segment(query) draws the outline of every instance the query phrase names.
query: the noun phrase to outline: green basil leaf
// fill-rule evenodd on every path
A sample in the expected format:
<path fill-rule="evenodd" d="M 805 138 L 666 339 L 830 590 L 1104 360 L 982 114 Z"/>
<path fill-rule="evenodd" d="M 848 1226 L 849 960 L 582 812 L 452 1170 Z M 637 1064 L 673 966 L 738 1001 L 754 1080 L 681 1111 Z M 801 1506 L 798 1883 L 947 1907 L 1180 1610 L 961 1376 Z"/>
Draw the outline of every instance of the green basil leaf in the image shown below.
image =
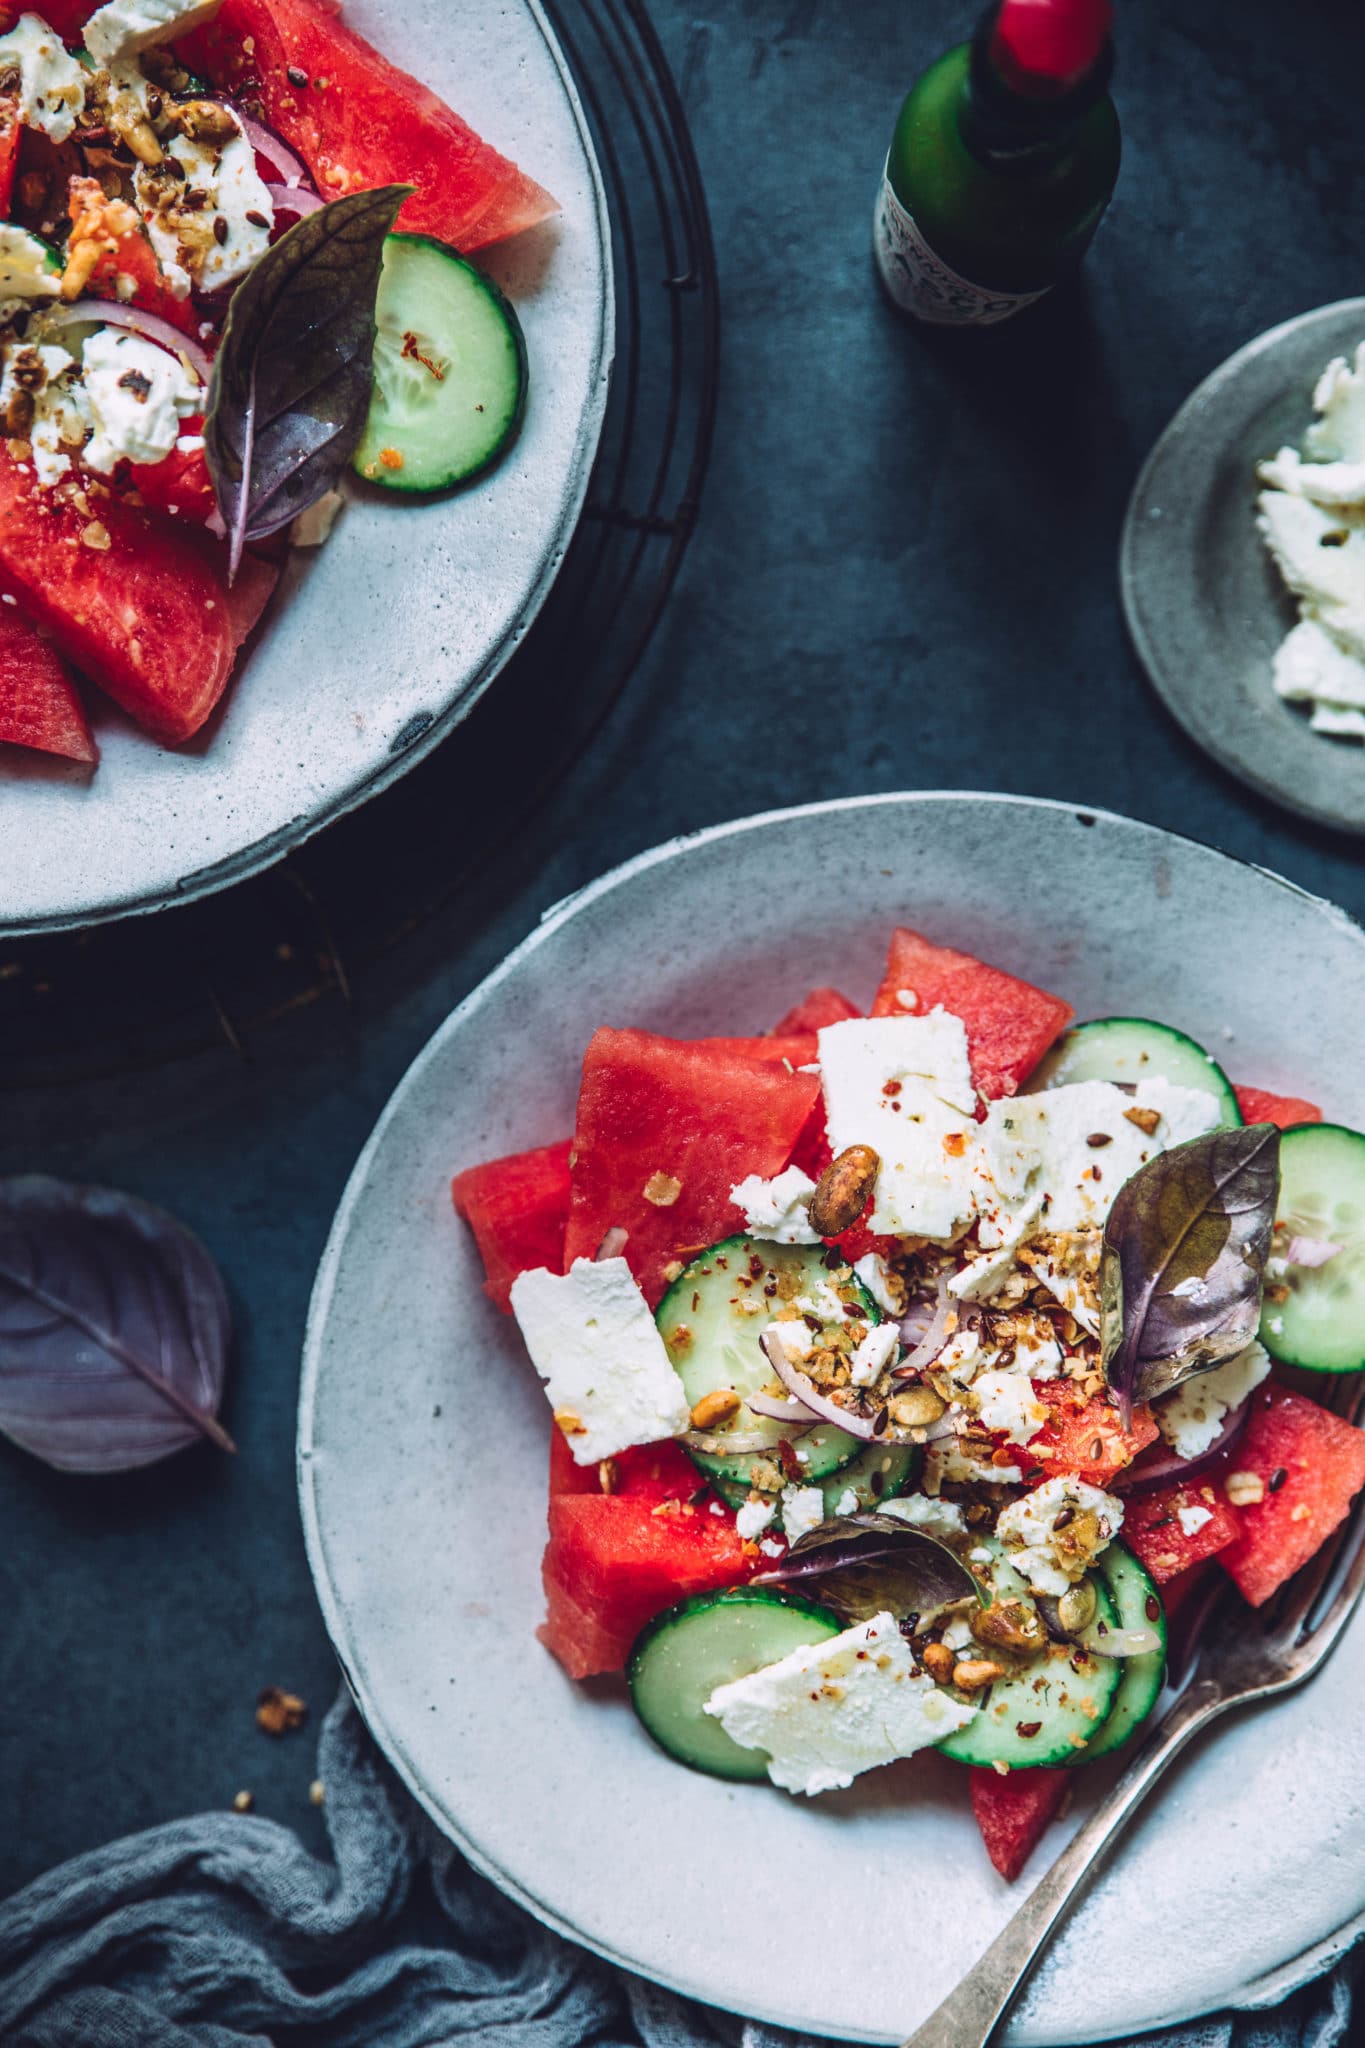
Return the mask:
<path fill-rule="evenodd" d="M 1100 1277 L 1102 1360 L 1111 1387 L 1118 1395 L 1126 1427 L 1134 1401 L 1153 1399 L 1243 1350 L 1256 1335 L 1279 1186 L 1279 1130 L 1271 1123 L 1216 1131 L 1158 1154 L 1121 1187 L 1105 1225 Z"/>
<path fill-rule="evenodd" d="M 303 217 L 261 257 L 234 291 L 213 371 L 204 426 L 206 459 L 230 544 L 230 575 L 235 576 L 244 544 L 277 532 L 326 493 L 346 468 L 364 429 L 372 390 L 377 298 L 384 243 L 411 185 L 392 185 L 347 195 Z"/>
<path fill-rule="evenodd" d="M 911 1614 L 922 1618 L 945 1606 L 969 1598 L 982 1602 L 985 1596 L 968 1568 L 947 1545 L 891 1516 L 872 1511 L 830 1519 L 800 1538 L 772 1570 L 758 1576 L 752 1583 L 806 1586 L 848 1625 L 888 1610 L 899 1619 Z"/>

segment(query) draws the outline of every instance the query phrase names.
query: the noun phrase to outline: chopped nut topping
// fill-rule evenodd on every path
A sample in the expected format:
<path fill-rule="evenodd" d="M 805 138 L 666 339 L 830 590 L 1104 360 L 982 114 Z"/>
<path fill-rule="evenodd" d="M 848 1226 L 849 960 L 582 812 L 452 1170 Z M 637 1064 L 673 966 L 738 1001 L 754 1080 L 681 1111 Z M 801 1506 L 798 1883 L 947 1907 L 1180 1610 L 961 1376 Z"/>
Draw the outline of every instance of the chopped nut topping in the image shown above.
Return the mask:
<path fill-rule="evenodd" d="M 255 1803 L 254 1794 L 247 1790 L 240 1790 L 234 1797 L 232 1804 L 235 1811 L 239 1813 L 247 1813 L 253 1810 Z"/>
<path fill-rule="evenodd" d="M 956 1661 L 954 1652 L 941 1642 L 931 1642 L 922 1650 L 921 1661 L 925 1670 L 936 1683 L 945 1684 L 952 1678 Z"/>
<path fill-rule="evenodd" d="M 953 1683 L 960 1691 L 971 1692 L 984 1690 L 1004 1675 L 1004 1667 L 991 1659 L 964 1659 L 956 1664 L 953 1671 Z"/>
<path fill-rule="evenodd" d="M 1148 1135 L 1154 1135 L 1161 1120 L 1161 1113 L 1156 1109 L 1134 1105 L 1123 1112 L 1124 1117 Z"/>
<path fill-rule="evenodd" d="M 96 551 L 108 551 L 111 546 L 111 537 L 105 525 L 97 520 L 92 520 L 83 527 L 81 534 L 82 545 Z"/>
<path fill-rule="evenodd" d="M 1228 1475 L 1224 1483 L 1224 1491 L 1229 1502 L 1235 1506 L 1247 1506 L 1261 1502 L 1265 1496 L 1265 1486 L 1260 1476 L 1252 1472 L 1239 1470 Z"/>
<path fill-rule="evenodd" d="M 854 1145 L 841 1152 L 824 1171 L 809 1202 L 809 1213 L 812 1226 L 822 1237 L 836 1237 L 852 1227 L 860 1218 L 874 1189 L 880 1165 L 879 1155 L 867 1145 Z"/>
<path fill-rule="evenodd" d="M 553 1421 L 565 1436 L 569 1436 L 586 1433 L 584 1424 L 576 1412 L 566 1408 L 553 1410 Z"/>
<path fill-rule="evenodd" d="M 656 1170 L 646 1183 L 642 1192 L 644 1199 L 656 1207 L 667 1208 L 675 1204 L 682 1193 L 682 1181 L 671 1175 Z"/>
<path fill-rule="evenodd" d="M 717 1389 L 703 1396 L 691 1409 L 691 1423 L 694 1428 L 702 1430 L 713 1428 L 727 1421 L 738 1412 L 741 1405 L 740 1397 L 732 1389 Z"/>
<path fill-rule="evenodd" d="M 307 1714 L 306 1705 L 302 1698 L 275 1686 L 268 1686 L 259 1695 L 256 1710 L 256 1724 L 262 1731 L 273 1736 L 279 1736 L 296 1730 L 302 1726 Z"/>
<path fill-rule="evenodd" d="M 309 1793 L 310 1804 L 320 1808 L 324 1803 L 325 1797 L 325 1788 L 322 1779 L 316 1779 L 310 1784 Z"/>

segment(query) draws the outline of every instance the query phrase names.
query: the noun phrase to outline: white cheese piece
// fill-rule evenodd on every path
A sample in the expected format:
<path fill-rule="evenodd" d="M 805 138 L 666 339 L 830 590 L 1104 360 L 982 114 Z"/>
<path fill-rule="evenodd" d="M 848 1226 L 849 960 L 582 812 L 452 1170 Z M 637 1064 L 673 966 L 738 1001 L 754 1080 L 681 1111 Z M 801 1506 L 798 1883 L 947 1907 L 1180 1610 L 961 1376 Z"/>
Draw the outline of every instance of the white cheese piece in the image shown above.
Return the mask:
<path fill-rule="evenodd" d="M 787 1790 L 811 1795 L 849 1785 L 858 1774 L 936 1743 L 974 1718 L 976 1710 L 951 1698 L 918 1670 L 892 1615 L 886 1611 L 823 1642 L 794 1650 L 779 1662 L 717 1688 L 704 1707 L 741 1746 L 766 1752 L 771 1781 Z"/>
<path fill-rule="evenodd" d="M 996 1292 L 1012 1272 L 1015 1262 L 1015 1247 L 1011 1244 L 984 1253 L 959 1269 L 948 1278 L 947 1285 L 949 1294 L 958 1299 L 977 1301 L 987 1300 Z"/>
<path fill-rule="evenodd" d="M 1304 462 L 1296 450 L 1288 446 L 1280 450 L 1276 457 L 1259 465 L 1258 474 L 1261 480 L 1273 488 L 1305 497 L 1317 504 L 1330 508 L 1365 508 L 1365 461 Z"/>
<path fill-rule="evenodd" d="M 41 239 L 13 223 L 0 223 L 0 300 L 29 302 L 58 295 L 62 270 L 50 267 L 51 252 Z"/>
<path fill-rule="evenodd" d="M 973 1647 L 975 1642 L 968 1617 L 964 1613 L 953 1617 L 941 1631 L 941 1639 L 945 1647 L 955 1652 L 959 1652 Z"/>
<path fill-rule="evenodd" d="M 179 133 L 166 143 L 166 152 L 184 170 L 183 180 L 168 184 L 163 167 L 138 167 L 134 181 L 135 196 L 150 239 L 164 270 L 177 269 L 205 293 L 220 290 L 242 278 L 269 246 L 275 213 L 268 189 L 257 172 L 254 148 L 241 130 L 223 144 L 199 142 Z M 205 236 L 203 222 L 215 223 L 215 233 Z"/>
<path fill-rule="evenodd" d="M 1365 739 L 1365 710 L 1352 706 L 1321 700 L 1314 707 L 1309 720 L 1311 729 L 1331 736 L 1352 739 Z"/>
<path fill-rule="evenodd" d="M 1186 1505 L 1177 1508 L 1177 1519 L 1184 1535 L 1190 1538 L 1214 1519 L 1211 1510 L 1203 1505 Z"/>
<path fill-rule="evenodd" d="M 1276 693 L 1289 702 L 1312 702 L 1320 698 L 1337 705 L 1365 708 L 1365 663 L 1347 651 L 1316 621 L 1307 617 L 1290 631 L 1277 651 L 1273 670 Z"/>
<path fill-rule="evenodd" d="M 820 1233 L 811 1225 L 808 1205 L 816 1184 L 798 1167 L 790 1166 L 770 1180 L 752 1174 L 730 1189 L 730 1201 L 744 1213 L 746 1230 L 757 1238 L 778 1243 L 814 1245 L 821 1242 Z"/>
<path fill-rule="evenodd" d="M 771 1538 L 764 1538 L 759 1545 L 760 1552 L 767 1557 L 774 1558 L 780 1557 L 785 1554 L 785 1546 L 780 1540 Z"/>
<path fill-rule="evenodd" d="M 808 1292 L 796 1297 L 793 1305 L 799 1314 L 813 1316 L 822 1323 L 837 1326 L 857 1316 L 843 1301 L 830 1281 L 821 1274 Z"/>
<path fill-rule="evenodd" d="M 177 356 L 127 330 L 101 327 L 85 341 L 83 352 L 84 380 L 95 434 L 83 453 L 86 466 L 100 473 L 111 474 L 122 457 L 139 464 L 153 464 L 165 458 L 177 444 L 181 418 L 202 412 L 206 401 L 205 387 L 188 375 Z"/>
<path fill-rule="evenodd" d="M 4 350 L 4 369 L 0 379 L 0 412 L 4 412 L 21 389 L 33 400 L 34 414 L 28 437 L 32 451 L 34 471 L 40 484 L 48 486 L 58 483 L 70 470 L 73 457 L 87 440 L 91 426 L 90 411 L 79 362 L 66 350 L 54 345 L 29 346 L 12 340 Z"/>
<path fill-rule="evenodd" d="M 289 528 L 289 539 L 292 546 L 305 548 L 319 547 L 327 541 L 346 502 L 345 496 L 341 491 L 333 489 L 326 492 L 317 501 L 295 517 Z M 184 448 L 184 440 L 179 445 Z"/>
<path fill-rule="evenodd" d="M 783 1527 L 789 1543 L 794 1544 L 803 1536 L 820 1525 L 825 1519 L 823 1490 L 818 1486 L 800 1487 L 790 1483 L 782 1490 L 782 1505 Z"/>
<path fill-rule="evenodd" d="M 853 1144 L 869 1145 L 880 1160 L 870 1228 L 887 1235 L 916 1235 L 950 1242 L 958 1236 L 974 1214 L 975 1094 L 971 1079 L 965 1030 L 961 1022 L 939 1009 L 927 1015 L 844 1021 L 819 1031 L 819 1058 L 830 1146 L 836 1155 Z"/>
<path fill-rule="evenodd" d="M 937 1497 L 944 1483 L 1020 1484 L 1023 1477 L 1022 1468 L 1016 1464 L 997 1466 L 985 1459 L 978 1459 L 963 1450 L 955 1438 L 944 1438 L 930 1442 L 926 1448 L 923 1484 L 926 1494 Z"/>
<path fill-rule="evenodd" d="M 1098 1308 L 1091 1305 L 1076 1278 L 1068 1274 L 1051 1254 L 1035 1249 L 1029 1252 L 1028 1265 L 1033 1275 L 1088 1334 L 1097 1338 L 1100 1334 L 1100 1314 Z"/>
<path fill-rule="evenodd" d="M 1313 408 L 1319 416 L 1305 436 L 1305 451 L 1314 462 L 1365 461 L 1365 342 L 1357 346 L 1353 365 L 1343 357 L 1334 358 L 1322 372 L 1313 395 Z"/>
<path fill-rule="evenodd" d="M 1026 1445 L 1048 1421 L 1048 1411 L 1035 1395 L 1029 1373 L 1019 1370 L 989 1370 L 979 1375 L 972 1384 L 971 1394 L 979 1420 L 990 1431 L 1003 1431 L 1012 1444 Z"/>
<path fill-rule="evenodd" d="M 737 1533 L 743 1541 L 756 1541 L 770 1526 L 775 1516 L 777 1505 L 776 1500 L 751 1500 L 744 1502 L 737 1511 L 735 1523 Z"/>
<path fill-rule="evenodd" d="M 1258 525 L 1287 587 L 1298 597 L 1305 611 L 1320 621 L 1347 650 L 1365 657 L 1365 513 L 1319 506 L 1303 496 L 1280 491 L 1265 491 L 1260 495 Z"/>
<path fill-rule="evenodd" d="M 858 1496 L 854 1488 L 846 1488 L 841 1494 L 836 1502 L 834 1512 L 837 1517 L 844 1517 L 852 1515 L 858 1511 L 860 1505 Z"/>
<path fill-rule="evenodd" d="M 689 1405 L 646 1302 L 623 1257 L 594 1261 L 577 1259 L 565 1276 L 540 1268 L 520 1274 L 511 1286 L 511 1303 L 530 1355 L 576 1463 L 587 1465 L 629 1448 L 679 1435 L 690 1426 Z"/>
<path fill-rule="evenodd" d="M 898 1316 L 900 1312 L 898 1301 L 890 1286 L 890 1269 L 880 1253 L 870 1252 L 854 1263 L 853 1270 L 855 1275 L 880 1308 L 889 1316 Z"/>
<path fill-rule="evenodd" d="M 152 46 L 175 39 L 212 19 L 218 13 L 222 0 L 108 0 L 87 20 L 83 33 L 84 44 L 98 65 L 106 66 L 129 59 Z"/>
<path fill-rule="evenodd" d="M 1229 1412 L 1240 1404 L 1269 1374 L 1272 1362 L 1260 1342 L 1253 1342 L 1242 1352 L 1213 1369 L 1187 1380 L 1153 1406 L 1153 1414 L 1163 1438 L 1180 1458 L 1188 1460 L 1201 1456 L 1216 1440 Z"/>
<path fill-rule="evenodd" d="M 850 1379 L 853 1386 L 864 1387 L 872 1385 L 895 1357 L 899 1349 L 899 1330 L 896 1322 L 884 1322 L 871 1327 L 855 1347 L 850 1359 Z"/>
<path fill-rule="evenodd" d="M 1086 1563 L 1097 1557 L 1123 1526 L 1124 1509 L 1121 1500 L 1077 1478 L 1063 1475 L 1049 1480 L 1002 1511 L 995 1531 L 1007 1550 L 1009 1564 L 1026 1579 L 1034 1593 L 1060 1596 L 1080 1577 Z M 1100 1541 L 1084 1562 L 1060 1558 L 1055 1544 L 1058 1516 L 1066 1515 L 1068 1524 L 1085 1512 L 1094 1512 L 1099 1524 Z"/>
<path fill-rule="evenodd" d="M 25 13 L 9 33 L 0 38 L 0 80 L 10 73 L 17 73 L 17 107 L 20 123 L 43 132 L 56 144 L 68 141 L 85 100 L 85 74 L 79 62 L 67 52 L 59 36 L 35 13 Z"/>
<path fill-rule="evenodd" d="M 1146 1162 L 1167 1148 L 1217 1127 L 1220 1107 L 1215 1095 L 1155 1078 L 1141 1082 L 1133 1095 L 1106 1081 L 1084 1081 L 990 1104 L 984 1127 L 979 1233 L 983 1246 L 1018 1242 L 1039 1222 L 1049 1232 L 1077 1231 L 1101 1226 L 1120 1187 Z M 1150 1136 L 1126 1114 L 1135 1107 L 1158 1111 L 1161 1121 Z"/>
<path fill-rule="evenodd" d="M 962 1507 L 954 1502 L 930 1498 L 923 1494 L 917 1493 L 879 1502 L 876 1511 L 898 1518 L 940 1540 L 949 1542 L 966 1534 L 966 1523 Z"/>

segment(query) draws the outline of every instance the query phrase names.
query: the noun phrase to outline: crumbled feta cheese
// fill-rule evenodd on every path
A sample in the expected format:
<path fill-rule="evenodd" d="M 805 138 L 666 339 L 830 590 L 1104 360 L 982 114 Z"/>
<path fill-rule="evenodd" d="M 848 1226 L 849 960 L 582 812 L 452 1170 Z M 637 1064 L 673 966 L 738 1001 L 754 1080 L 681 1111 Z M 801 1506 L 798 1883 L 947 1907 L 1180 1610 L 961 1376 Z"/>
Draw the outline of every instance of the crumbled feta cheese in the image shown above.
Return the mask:
<path fill-rule="evenodd" d="M 343 493 L 337 490 L 329 490 L 312 505 L 296 516 L 289 528 L 289 539 L 292 546 L 308 548 L 319 547 L 326 542 L 346 501 Z M 183 439 L 179 445 L 183 448 L 187 445 Z"/>
<path fill-rule="evenodd" d="M 648 1306 L 623 1257 L 595 1261 L 576 1259 L 566 1276 L 539 1268 L 520 1274 L 511 1286 L 511 1303 L 532 1360 L 576 1463 L 590 1464 L 629 1448 L 682 1434 L 690 1424 L 689 1405 Z"/>
<path fill-rule="evenodd" d="M 175 39 L 215 17 L 222 0 L 108 0 L 89 17 L 83 31 L 84 45 L 98 64 L 107 65 L 130 58 L 157 44 Z"/>
<path fill-rule="evenodd" d="M 1266 490 L 1259 495 L 1259 529 L 1287 587 L 1299 599 L 1302 609 L 1353 655 L 1365 657 L 1365 528 L 1359 511 L 1321 506 L 1303 495 L 1282 490 Z"/>
<path fill-rule="evenodd" d="M 899 1328 L 895 1322 L 884 1322 L 871 1327 L 855 1347 L 850 1358 L 850 1381 L 855 1387 L 872 1386 L 895 1357 L 899 1349 Z"/>
<path fill-rule="evenodd" d="M 953 1240 L 973 1215 L 973 1158 L 977 1144 L 975 1091 L 971 1081 L 965 1029 L 959 1020 L 938 1009 L 928 1015 L 844 1021 L 822 1029 L 818 1035 L 829 1143 L 836 1154 L 857 1143 L 873 1147 L 880 1161 L 871 1220 L 874 1232 Z"/>
<path fill-rule="evenodd" d="M 890 1316 L 899 1316 L 900 1309 L 897 1297 L 892 1291 L 890 1283 L 890 1268 L 880 1254 L 872 1251 L 854 1263 L 853 1272 L 868 1293 L 881 1309 Z"/>
<path fill-rule="evenodd" d="M 13 223 L 0 223 L 0 300 L 27 302 L 56 296 L 60 290 L 61 267 L 52 268 L 50 249 L 41 239 Z"/>
<path fill-rule="evenodd" d="M 969 1561 L 988 1565 L 994 1562 L 994 1554 L 991 1549 L 984 1545 L 976 1545 L 968 1553 Z"/>
<path fill-rule="evenodd" d="M 764 1538 L 759 1545 L 760 1553 L 770 1558 L 776 1558 L 784 1555 L 784 1546 L 781 1541 L 771 1538 Z"/>
<path fill-rule="evenodd" d="M 822 1239 L 810 1222 L 808 1204 L 816 1184 L 798 1167 L 790 1166 L 770 1180 L 752 1174 L 731 1189 L 730 1201 L 744 1213 L 747 1231 L 755 1237 L 784 1244 L 818 1244 Z"/>
<path fill-rule="evenodd" d="M 971 1395 L 979 1419 L 987 1429 L 1004 1433 L 1013 1444 L 1026 1445 L 1048 1421 L 1048 1410 L 1036 1397 L 1028 1372 L 1020 1370 L 990 1370 L 979 1374 L 972 1384 Z"/>
<path fill-rule="evenodd" d="M 972 1329 L 964 1329 L 954 1334 L 943 1347 L 934 1363 L 935 1371 L 944 1374 L 959 1388 L 966 1388 L 985 1362 L 979 1333 Z"/>
<path fill-rule="evenodd" d="M 1261 1343 L 1253 1341 L 1244 1351 L 1211 1370 L 1192 1377 L 1154 1405 L 1153 1414 L 1164 1439 L 1180 1458 L 1189 1460 L 1200 1456 L 1214 1444 L 1229 1412 L 1242 1403 L 1270 1372 L 1271 1362 Z"/>
<path fill-rule="evenodd" d="M 816 1279 L 808 1293 L 796 1297 L 793 1305 L 799 1314 L 813 1316 L 822 1323 L 838 1326 L 849 1318 L 849 1311 L 831 1282 L 822 1275 Z"/>
<path fill-rule="evenodd" d="M 1212 1511 L 1203 1505 L 1184 1505 L 1177 1509 L 1177 1519 L 1182 1531 L 1187 1537 L 1191 1537 L 1213 1520 Z"/>
<path fill-rule="evenodd" d="M 941 1632 L 941 1639 L 945 1647 L 956 1652 L 971 1647 L 975 1641 L 968 1618 L 964 1613 L 952 1617 Z"/>
<path fill-rule="evenodd" d="M 762 1333 L 762 1340 L 766 1349 L 775 1343 L 781 1350 L 789 1363 L 798 1364 L 816 1347 L 817 1338 L 800 1318 L 768 1323 Z"/>
<path fill-rule="evenodd" d="M 1087 1333 L 1098 1338 L 1100 1333 L 1100 1314 L 1080 1280 L 1074 1273 L 1068 1273 L 1062 1263 L 1051 1254 L 1034 1247 L 1028 1253 L 1027 1263 L 1032 1274 Z"/>
<path fill-rule="evenodd" d="M 225 141 L 199 141 L 180 133 L 164 145 L 182 175 L 168 174 L 165 165 L 138 166 L 134 180 L 135 197 L 150 239 L 163 266 L 180 268 L 200 291 L 213 292 L 239 280 L 266 250 L 274 222 L 274 207 L 267 188 L 257 172 L 254 148 L 241 129 Z"/>
<path fill-rule="evenodd" d="M 783 1527 L 789 1543 L 794 1545 L 800 1538 L 820 1525 L 825 1519 L 823 1490 L 817 1486 L 799 1487 L 790 1483 L 782 1489 L 782 1503 Z"/>
<path fill-rule="evenodd" d="M 975 1717 L 975 1709 L 957 1701 L 919 1672 L 892 1615 L 886 1611 L 821 1643 L 797 1649 L 778 1662 L 716 1689 L 704 1707 L 739 1745 L 765 1752 L 771 1781 L 785 1789 L 810 1795 L 848 1785 L 862 1772 L 934 1744 Z"/>
<path fill-rule="evenodd" d="M 140 464 L 153 464 L 165 458 L 176 445 L 181 418 L 202 412 L 206 401 L 205 387 L 188 375 L 177 356 L 127 330 L 101 327 L 86 339 L 83 351 L 84 382 L 95 432 L 84 452 L 85 465 L 101 474 L 111 474 L 121 458 Z"/>
<path fill-rule="evenodd" d="M 18 115 L 21 123 L 45 133 L 57 145 L 69 140 L 85 99 L 85 74 L 79 62 L 67 52 L 59 36 L 35 13 L 24 13 L 10 32 L 0 38 L 0 74 L 18 71 Z"/>
<path fill-rule="evenodd" d="M 4 350 L 4 369 L 0 379 L 0 413 L 7 411 L 16 400 L 32 403 L 33 410 L 28 435 L 33 455 L 33 467 L 39 483 L 47 487 L 57 483 L 70 471 L 73 455 L 82 448 L 91 430 L 90 409 L 79 362 L 67 350 L 51 344 L 35 346 L 12 340 Z"/>
<path fill-rule="evenodd" d="M 855 1514 L 859 1508 L 859 1498 L 855 1490 L 850 1487 L 843 1491 L 836 1502 L 834 1512 L 837 1517 L 845 1517 Z"/>
<path fill-rule="evenodd" d="M 959 1483 L 1018 1484 L 1022 1482 L 1022 1468 L 1016 1464 L 998 1466 L 985 1459 L 978 1459 L 962 1449 L 955 1437 L 934 1440 L 927 1445 L 923 1484 L 926 1494 L 937 1497 L 944 1482 Z"/>
<path fill-rule="evenodd" d="M 1318 417 L 1305 435 L 1305 452 L 1315 462 L 1343 461 L 1365 462 L 1365 344 L 1359 344 L 1352 364 L 1343 357 L 1335 357 L 1322 372 L 1313 394 L 1313 408 Z"/>
<path fill-rule="evenodd" d="M 1049 1480 L 1002 1511 L 997 1523 L 997 1535 L 1007 1548 L 1009 1562 L 1027 1581 L 1034 1593 L 1060 1596 L 1077 1580 L 1122 1528 L 1124 1510 L 1121 1500 L 1077 1478 L 1063 1475 Z M 1094 1541 L 1085 1541 L 1077 1534 L 1086 1515 L 1095 1516 Z"/>
<path fill-rule="evenodd" d="M 1015 1247 L 1011 1244 L 999 1249 L 986 1252 L 971 1261 L 949 1277 L 947 1287 L 949 1294 L 959 1299 L 977 1301 L 989 1299 L 1007 1279 L 1015 1264 Z"/>
<path fill-rule="evenodd" d="M 777 1504 L 773 1499 L 749 1499 L 743 1503 L 736 1513 L 735 1524 L 737 1533 L 743 1541 L 756 1541 L 769 1527 L 775 1516 Z"/>
<path fill-rule="evenodd" d="M 961 1506 L 954 1502 L 928 1498 L 923 1493 L 899 1496 L 878 1503 L 878 1512 L 898 1518 L 940 1540 L 950 1542 L 966 1533 L 966 1521 Z"/>

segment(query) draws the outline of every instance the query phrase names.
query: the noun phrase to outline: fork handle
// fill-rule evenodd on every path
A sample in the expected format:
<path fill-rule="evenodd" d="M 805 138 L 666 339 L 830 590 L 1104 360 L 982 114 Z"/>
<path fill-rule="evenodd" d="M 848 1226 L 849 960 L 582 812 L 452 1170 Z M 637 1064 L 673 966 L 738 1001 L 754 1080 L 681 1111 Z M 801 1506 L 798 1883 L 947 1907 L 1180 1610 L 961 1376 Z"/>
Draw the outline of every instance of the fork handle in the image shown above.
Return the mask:
<path fill-rule="evenodd" d="M 903 2048 L 986 2048 L 994 2029 L 1007 2010 L 1058 1924 L 1087 1888 L 1107 1852 L 1162 1773 L 1198 1731 L 1216 1716 L 1227 1703 L 1214 1681 L 1206 1680 L 1190 1685 L 1140 1747 L 1122 1778 L 1081 1828 L 968 1975 L 907 2042 Z"/>

